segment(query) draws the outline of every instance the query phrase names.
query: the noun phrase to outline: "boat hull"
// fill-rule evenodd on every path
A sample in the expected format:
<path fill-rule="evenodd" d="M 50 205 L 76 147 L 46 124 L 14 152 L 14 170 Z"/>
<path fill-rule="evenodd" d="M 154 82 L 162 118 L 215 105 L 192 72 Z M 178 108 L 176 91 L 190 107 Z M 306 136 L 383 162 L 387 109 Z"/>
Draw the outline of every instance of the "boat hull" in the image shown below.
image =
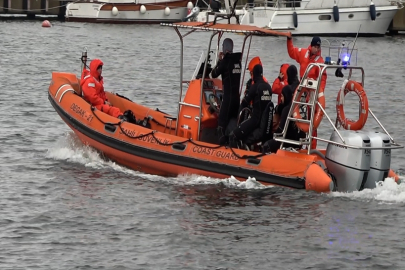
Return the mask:
<path fill-rule="evenodd" d="M 308 180 L 306 174 L 307 170 L 312 165 L 323 161 L 316 155 L 280 150 L 277 153 L 263 156 L 259 153 L 237 149 L 232 149 L 176 136 L 172 130 L 164 132 L 133 124 L 126 122 L 122 122 L 118 119 L 103 113 L 93 108 L 73 91 L 78 82 L 71 83 L 66 80 L 66 75 L 63 79 L 54 74 L 48 97 L 55 110 L 77 135 L 83 143 L 100 151 L 108 158 L 132 169 L 152 174 L 167 176 L 175 176 L 183 174 L 194 174 L 217 178 L 227 178 L 231 176 L 243 181 L 251 177 L 266 185 L 276 185 L 299 189 L 305 189 L 326 192 L 333 190 L 334 184 L 327 174 Z M 128 108 L 131 104 L 137 119 L 141 119 L 145 113 L 141 106 L 107 92 L 109 101 L 123 110 Z M 147 113 L 152 115 L 158 122 L 161 113 L 153 110 L 148 110 Z"/>
<path fill-rule="evenodd" d="M 67 21 L 74 22 L 108 23 L 123 24 L 158 24 L 164 22 L 179 22 L 186 16 L 188 11 L 187 6 L 188 0 L 181 0 L 177 1 L 163 2 L 157 3 L 133 4 L 117 4 L 95 3 L 71 3 L 67 5 L 65 17 Z M 142 12 L 141 6 L 144 6 L 145 10 L 146 11 Z M 116 15 L 113 11 L 114 7 L 117 11 Z M 169 6 L 169 12 L 165 9 Z"/>

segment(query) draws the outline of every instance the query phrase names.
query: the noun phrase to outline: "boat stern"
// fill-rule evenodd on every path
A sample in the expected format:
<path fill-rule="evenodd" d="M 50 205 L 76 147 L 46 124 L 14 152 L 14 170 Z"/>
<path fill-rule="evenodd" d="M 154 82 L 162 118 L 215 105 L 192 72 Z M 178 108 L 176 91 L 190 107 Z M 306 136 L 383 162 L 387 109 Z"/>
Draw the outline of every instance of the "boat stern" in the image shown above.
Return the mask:
<path fill-rule="evenodd" d="M 310 190 L 318 192 L 323 192 L 325 193 L 330 192 L 335 190 L 335 185 L 332 179 L 320 165 L 321 164 L 315 163 L 313 163 L 308 166 L 308 168 L 305 172 L 304 177 L 305 175 L 305 186 L 306 190 Z"/>

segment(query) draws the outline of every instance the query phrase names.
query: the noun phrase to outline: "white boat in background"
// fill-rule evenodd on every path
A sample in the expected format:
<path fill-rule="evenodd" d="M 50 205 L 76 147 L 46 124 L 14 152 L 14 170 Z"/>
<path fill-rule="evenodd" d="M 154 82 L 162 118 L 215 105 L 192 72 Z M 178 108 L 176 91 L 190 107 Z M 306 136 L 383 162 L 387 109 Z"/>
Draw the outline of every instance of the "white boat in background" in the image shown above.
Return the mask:
<path fill-rule="evenodd" d="M 245 8 L 237 8 L 235 5 L 235 0 L 225 0 L 225 9 L 223 9 L 221 3 L 217 0 L 206 0 L 210 2 L 208 4 L 205 0 L 197 0 L 195 6 L 184 20 L 185 21 L 210 22 L 216 21 L 217 22 L 222 23 L 239 24 L 242 17 L 245 14 L 246 10 Z M 234 14 L 231 13 L 235 10 Z"/>
<path fill-rule="evenodd" d="M 399 1 L 379 0 L 282 0 L 268 1 L 248 0 L 246 7 L 246 12 L 241 19 L 240 24 L 261 27 L 276 30 L 288 30 L 294 35 L 319 35 L 342 36 L 355 35 L 360 28 L 359 35 L 366 36 L 380 36 L 385 34 L 398 9 L 404 7 Z"/>
<path fill-rule="evenodd" d="M 214 19 L 216 14 L 220 16 L 217 16 L 217 21 L 221 23 L 227 23 L 227 18 L 225 18 L 227 14 L 230 14 L 224 9 L 219 10 L 219 12 L 215 12 L 211 10 L 206 10 L 200 11 L 193 21 L 204 22 L 212 22 Z M 245 13 L 245 9 L 238 9 L 236 10 L 235 11 L 235 16 L 230 17 L 230 19 L 229 23 L 234 24 L 238 24 L 238 18 L 240 23 L 241 19 Z"/>
<path fill-rule="evenodd" d="M 140 23 L 180 22 L 183 18 L 187 16 L 188 11 L 192 6 L 191 0 L 106 0 L 80 0 L 68 4 L 66 7 L 66 14 L 65 16 L 67 21 L 80 22 L 111 23 L 133 24 Z"/>

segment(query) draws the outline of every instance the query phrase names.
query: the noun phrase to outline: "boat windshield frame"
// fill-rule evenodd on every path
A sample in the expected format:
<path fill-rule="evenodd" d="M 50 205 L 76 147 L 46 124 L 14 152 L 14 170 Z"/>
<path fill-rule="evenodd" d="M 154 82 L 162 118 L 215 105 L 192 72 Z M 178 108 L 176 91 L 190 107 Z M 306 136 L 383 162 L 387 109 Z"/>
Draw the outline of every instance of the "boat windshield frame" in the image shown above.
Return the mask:
<path fill-rule="evenodd" d="M 250 39 L 246 56 L 245 67 L 247 66 L 252 36 L 279 36 L 290 37 L 292 36 L 290 32 L 286 32 L 275 30 L 271 30 L 253 26 L 234 24 L 227 24 L 215 23 L 215 19 L 214 22 L 191 22 L 169 23 L 161 23 L 162 26 L 168 26 L 174 28 L 179 37 L 181 45 L 180 46 L 180 88 L 177 112 L 177 118 L 179 120 L 180 106 L 187 106 L 187 105 L 195 107 L 195 105 L 182 103 L 183 89 L 183 84 L 188 82 L 183 80 L 184 50 L 184 38 L 189 35 L 195 32 L 212 32 L 209 40 L 208 47 L 206 52 L 204 70 L 203 69 L 202 79 L 206 78 L 206 71 L 213 38 L 218 34 L 218 42 L 216 46 L 218 52 L 218 50 L 220 41 L 224 33 L 237 33 L 245 35 L 242 47 L 242 52 L 241 61 L 242 61 L 247 40 Z M 199 115 L 198 119 L 199 123 L 198 128 L 197 139 L 200 136 L 203 93 L 203 83 L 201 83 L 200 95 Z M 240 86 L 239 94 L 241 95 L 246 69 L 244 68 L 243 75 Z M 175 134 L 177 134 L 178 130 L 179 121 L 176 121 L 176 129 Z M 179 29 L 184 29 L 188 30 L 186 33 L 182 34 Z"/>

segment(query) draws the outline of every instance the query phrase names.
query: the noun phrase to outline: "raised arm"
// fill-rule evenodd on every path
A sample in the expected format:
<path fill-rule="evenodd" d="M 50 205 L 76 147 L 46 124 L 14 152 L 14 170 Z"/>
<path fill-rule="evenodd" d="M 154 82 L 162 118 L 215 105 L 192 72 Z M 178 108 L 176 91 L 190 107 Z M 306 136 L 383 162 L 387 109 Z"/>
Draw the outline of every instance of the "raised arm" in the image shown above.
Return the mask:
<path fill-rule="evenodd" d="M 300 63 L 300 54 L 301 48 L 294 47 L 293 42 L 291 38 L 287 38 L 287 47 L 288 53 L 291 58 L 295 60 L 299 63 Z"/>

